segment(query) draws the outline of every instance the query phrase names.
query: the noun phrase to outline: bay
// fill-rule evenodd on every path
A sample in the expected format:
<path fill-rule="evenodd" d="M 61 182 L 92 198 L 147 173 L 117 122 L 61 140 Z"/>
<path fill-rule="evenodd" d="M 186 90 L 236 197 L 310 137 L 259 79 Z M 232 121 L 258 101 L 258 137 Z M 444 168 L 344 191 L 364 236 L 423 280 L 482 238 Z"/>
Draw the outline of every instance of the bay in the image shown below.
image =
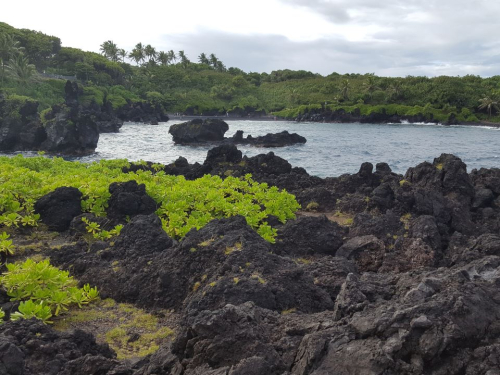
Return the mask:
<path fill-rule="evenodd" d="M 322 177 L 337 176 L 346 173 L 356 173 L 363 162 L 387 162 L 394 172 L 404 174 L 408 168 L 424 161 L 431 161 L 442 153 L 451 153 L 460 157 L 467 164 L 469 172 L 474 168 L 500 167 L 500 129 L 496 128 L 465 126 L 445 126 L 430 124 L 361 124 L 299 123 L 287 121 L 266 121 L 228 120 L 229 130 L 225 136 L 230 137 L 238 130 L 244 130 L 244 136 L 250 134 L 256 136 L 288 130 L 306 137 L 307 144 L 278 148 L 259 148 L 248 146 L 238 146 L 244 155 L 251 156 L 271 151 L 289 161 L 292 165 L 305 168 L 310 174 Z M 168 130 L 170 126 L 183 121 L 171 121 L 157 125 L 148 125 L 132 123 L 125 123 L 119 133 L 101 135 L 95 154 L 75 159 L 83 161 L 92 161 L 102 159 L 126 158 L 133 161 L 142 160 L 163 163 L 171 163 L 180 156 L 185 157 L 190 163 L 203 162 L 208 150 L 214 145 L 194 146 L 182 146 L 174 144 Z"/>

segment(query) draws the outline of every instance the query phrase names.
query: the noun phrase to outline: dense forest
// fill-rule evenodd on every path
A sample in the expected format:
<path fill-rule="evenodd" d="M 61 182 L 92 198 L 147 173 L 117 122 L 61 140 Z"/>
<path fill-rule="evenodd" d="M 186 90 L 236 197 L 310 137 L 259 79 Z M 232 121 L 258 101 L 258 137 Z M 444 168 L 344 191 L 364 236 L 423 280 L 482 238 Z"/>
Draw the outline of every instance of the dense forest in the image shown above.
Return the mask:
<path fill-rule="evenodd" d="M 109 40 L 100 45 L 101 54 L 63 46 L 60 38 L 35 31 L 15 28 L 0 22 L 0 92 L 11 96 L 18 95 L 30 97 L 40 102 L 39 111 L 63 101 L 66 78 L 77 80 L 83 91 L 81 99 L 84 103 L 94 101 L 99 105 L 108 100 L 115 109 L 129 102 L 148 101 L 161 106 L 166 112 L 193 115 L 212 115 L 229 113 L 234 116 L 269 114 L 290 118 L 309 111 L 333 110 L 342 108 L 347 112 L 358 110 L 362 114 L 380 111 L 399 114 L 432 114 L 433 118 L 446 120 L 452 112 L 461 121 L 475 122 L 479 120 L 499 122 L 500 76 L 486 78 L 470 75 L 459 77 L 442 76 L 433 78 L 409 76 L 404 78 L 380 77 L 373 74 L 339 74 L 334 72 L 326 77 L 306 71 L 277 70 L 270 73 L 245 72 L 235 67 L 228 67 L 212 53 L 202 53 L 192 62 L 183 51 L 157 51 L 155 47 L 138 43 L 132 51 L 126 51 Z"/>

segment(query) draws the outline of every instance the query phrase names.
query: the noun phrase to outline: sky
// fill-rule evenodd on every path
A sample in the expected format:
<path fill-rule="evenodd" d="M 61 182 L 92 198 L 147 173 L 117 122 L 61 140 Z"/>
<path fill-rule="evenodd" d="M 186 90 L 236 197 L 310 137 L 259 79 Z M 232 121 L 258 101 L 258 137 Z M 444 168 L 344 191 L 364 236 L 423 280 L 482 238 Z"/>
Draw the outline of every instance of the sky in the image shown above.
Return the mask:
<path fill-rule="evenodd" d="M 87 0 L 83 2 L 75 2 L 56 0 L 26 0 L 1 4 L 0 20 L 18 28 L 28 28 L 61 38 L 63 46 L 98 52 L 100 44 L 109 39 L 129 52 L 138 41 L 156 47 L 157 51 L 184 50 L 190 61 L 197 61 L 200 52 L 213 53 L 228 67 L 235 66 L 247 72 L 269 72 L 280 69 L 306 70 L 325 75 L 333 73 L 374 73 L 380 76 L 436 76 L 443 75 L 460 76 L 471 74 L 486 77 L 500 74 L 500 44 L 499 31 L 500 1 L 482 0 L 222 0 L 105 1 Z"/>

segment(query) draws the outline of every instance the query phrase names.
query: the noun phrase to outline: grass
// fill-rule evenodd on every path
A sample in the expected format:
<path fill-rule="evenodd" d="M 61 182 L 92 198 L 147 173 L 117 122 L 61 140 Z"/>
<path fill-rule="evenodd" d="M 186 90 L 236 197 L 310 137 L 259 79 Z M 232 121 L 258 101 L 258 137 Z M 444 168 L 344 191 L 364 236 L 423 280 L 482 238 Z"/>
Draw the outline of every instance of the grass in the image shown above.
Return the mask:
<path fill-rule="evenodd" d="M 97 341 L 107 343 L 117 354 L 117 359 L 142 358 L 155 352 L 165 340 L 173 339 L 174 331 L 165 325 L 158 317 L 132 305 L 123 303 L 117 304 L 113 299 L 105 299 L 94 305 L 86 306 L 82 309 L 72 309 L 66 315 L 54 319 L 54 328 L 61 331 L 78 328 L 84 330 L 90 331 L 96 335 Z"/>

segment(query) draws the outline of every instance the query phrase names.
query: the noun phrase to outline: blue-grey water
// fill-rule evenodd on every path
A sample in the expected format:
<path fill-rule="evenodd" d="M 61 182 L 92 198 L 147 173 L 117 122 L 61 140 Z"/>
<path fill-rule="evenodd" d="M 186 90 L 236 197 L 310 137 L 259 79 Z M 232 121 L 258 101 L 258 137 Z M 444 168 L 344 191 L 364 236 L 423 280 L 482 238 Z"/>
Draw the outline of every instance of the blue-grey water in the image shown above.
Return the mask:
<path fill-rule="evenodd" d="M 500 167 L 500 129 L 482 127 L 426 125 L 420 124 L 355 124 L 302 123 L 279 121 L 230 121 L 227 136 L 231 136 L 238 130 L 244 130 L 244 137 L 248 134 L 255 136 L 287 130 L 304 136 L 307 140 L 307 144 L 278 148 L 259 148 L 247 146 L 238 146 L 244 155 L 252 156 L 271 151 L 289 161 L 292 165 L 305 168 L 310 174 L 325 177 L 357 172 L 361 163 L 368 161 L 372 163 L 387 162 L 395 173 L 405 173 L 408 168 L 424 161 L 431 161 L 442 153 L 452 153 L 460 157 L 467 165 L 469 170 L 482 167 Z M 180 156 L 187 158 L 190 163 L 203 162 L 209 149 L 214 146 L 182 146 L 174 144 L 168 130 L 171 125 L 182 121 L 170 121 L 156 126 L 130 123 L 125 123 L 118 134 L 101 134 L 95 154 L 79 159 L 85 161 L 104 159 L 125 158 L 133 161 L 144 160 L 162 163 L 171 163 Z"/>

